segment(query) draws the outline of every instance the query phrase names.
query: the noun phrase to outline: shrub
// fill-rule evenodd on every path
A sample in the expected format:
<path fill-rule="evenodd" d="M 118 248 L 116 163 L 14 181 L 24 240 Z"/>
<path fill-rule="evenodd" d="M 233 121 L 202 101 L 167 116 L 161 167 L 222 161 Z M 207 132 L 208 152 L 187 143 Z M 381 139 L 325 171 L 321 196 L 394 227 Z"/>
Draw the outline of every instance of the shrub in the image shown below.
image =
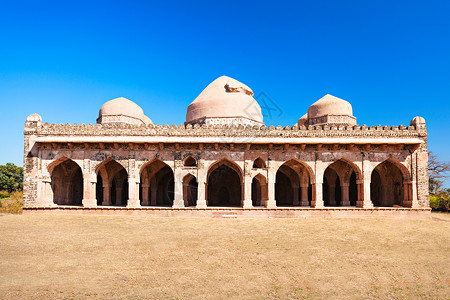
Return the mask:
<path fill-rule="evenodd" d="M 446 189 L 441 191 L 437 194 L 431 194 L 430 197 L 430 207 L 436 210 L 450 211 L 450 189 Z"/>
<path fill-rule="evenodd" d="M 10 194 L 8 191 L 3 190 L 1 191 L 0 192 L 0 199 L 7 198 L 11 195 Z"/>
<path fill-rule="evenodd" d="M 21 200 L 17 200 L 9 204 L 6 208 L 6 212 L 12 214 L 21 214 L 23 209 L 23 201 Z"/>
<path fill-rule="evenodd" d="M 23 203 L 23 192 L 19 191 L 18 191 L 11 193 L 10 198 L 10 199 L 0 201 L 0 212 L 7 213 L 15 214 L 19 214 L 22 213 Z"/>

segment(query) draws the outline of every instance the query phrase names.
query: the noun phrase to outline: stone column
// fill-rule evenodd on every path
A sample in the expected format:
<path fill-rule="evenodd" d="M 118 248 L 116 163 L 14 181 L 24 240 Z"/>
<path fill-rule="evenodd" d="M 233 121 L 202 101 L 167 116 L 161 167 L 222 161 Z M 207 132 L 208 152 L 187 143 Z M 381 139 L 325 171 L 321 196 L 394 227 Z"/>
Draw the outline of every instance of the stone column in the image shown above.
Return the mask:
<path fill-rule="evenodd" d="M 302 184 L 301 187 L 301 200 L 300 205 L 303 206 L 309 206 L 308 195 L 308 185 Z"/>
<path fill-rule="evenodd" d="M 104 182 L 103 189 L 103 199 L 102 206 L 110 206 L 111 204 L 111 188 L 109 183 L 105 184 Z"/>
<path fill-rule="evenodd" d="M 91 180 L 91 176 L 89 175 L 84 175 L 83 178 L 83 198 L 82 203 L 83 207 L 96 207 L 97 205 L 96 192 L 96 180 Z"/>
<path fill-rule="evenodd" d="M 174 181 L 174 200 L 173 205 L 174 209 L 176 207 L 180 208 L 185 207 L 183 197 L 183 184 L 180 171 L 182 171 L 177 168 L 176 168 L 174 174 L 175 172 Z"/>
<path fill-rule="evenodd" d="M 252 191 L 252 179 L 250 175 L 246 174 L 245 173 L 244 184 L 244 199 L 242 204 L 243 208 L 253 208 L 251 195 Z"/>
<path fill-rule="evenodd" d="M 157 183 L 155 177 L 155 175 L 151 180 L 150 187 L 151 185 L 151 204 L 152 206 L 156 206 L 157 204 Z"/>
<path fill-rule="evenodd" d="M 297 184 L 293 186 L 293 204 L 294 206 L 298 206 L 300 205 L 299 196 L 299 187 Z"/>
<path fill-rule="evenodd" d="M 348 183 L 345 183 L 341 184 L 341 198 L 342 206 L 350 206 L 349 193 L 349 185 Z"/>
<path fill-rule="evenodd" d="M 41 182 L 41 198 L 38 204 L 41 207 L 46 207 L 57 206 L 53 201 L 53 192 L 51 186 L 51 180 L 49 179 L 43 179 Z"/>
<path fill-rule="evenodd" d="M 148 206 L 150 204 L 149 201 L 149 189 L 150 185 L 148 183 L 144 183 L 143 185 L 142 183 L 142 205 L 144 206 Z"/>
<path fill-rule="evenodd" d="M 128 183 L 129 189 L 128 188 L 129 193 L 128 194 L 127 207 L 140 207 L 139 191 L 140 179 L 137 179 L 133 177 L 129 177 L 128 179 Z"/>
<path fill-rule="evenodd" d="M 268 208 L 275 208 L 277 207 L 276 203 L 275 194 L 275 187 L 276 175 L 272 169 L 273 168 L 269 168 L 268 172 L 267 185 L 268 192 L 268 196 L 266 200 L 265 207 Z"/>
<path fill-rule="evenodd" d="M 207 207 L 206 194 L 206 182 L 202 181 L 199 181 L 198 184 L 198 192 L 197 203 L 196 207 L 199 208 L 205 208 Z"/>
<path fill-rule="evenodd" d="M 360 187 L 361 197 L 357 203 L 358 208 L 359 207 L 366 208 L 373 208 L 373 204 L 371 200 L 371 174 L 372 170 L 370 164 L 369 158 L 369 154 L 367 153 L 363 153 L 362 170 L 362 180 L 358 180 Z"/>
<path fill-rule="evenodd" d="M 370 191 L 371 180 L 369 179 L 364 179 L 362 185 L 362 195 L 363 197 L 361 202 L 362 202 L 362 207 L 365 208 L 373 208 L 373 204 L 371 200 L 371 189 Z M 361 204 L 360 202 L 359 207 L 360 207 Z"/>
<path fill-rule="evenodd" d="M 324 208 L 323 193 L 322 187 L 323 183 L 323 175 L 324 173 L 322 161 L 320 155 L 320 153 L 316 153 L 315 164 L 315 178 L 313 186 L 312 184 L 313 192 L 313 200 L 311 206 L 315 207 L 316 208 Z"/>
<path fill-rule="evenodd" d="M 406 181 L 404 182 L 403 197 L 402 206 L 409 207 L 413 206 L 412 205 L 412 201 L 411 197 L 412 191 L 412 186 L 411 182 L 406 182 Z"/>
<path fill-rule="evenodd" d="M 418 196 L 417 189 L 417 182 L 412 180 L 410 189 L 411 193 L 411 207 L 414 208 L 418 208 L 419 206 Z"/>

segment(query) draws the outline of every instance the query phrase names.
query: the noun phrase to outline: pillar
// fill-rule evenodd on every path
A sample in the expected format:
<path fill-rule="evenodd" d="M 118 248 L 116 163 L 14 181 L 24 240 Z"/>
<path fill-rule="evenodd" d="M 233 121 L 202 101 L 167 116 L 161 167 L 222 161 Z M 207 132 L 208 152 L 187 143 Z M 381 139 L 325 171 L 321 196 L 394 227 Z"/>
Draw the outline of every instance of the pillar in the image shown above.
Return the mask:
<path fill-rule="evenodd" d="M 111 188 L 109 184 L 110 183 L 104 183 L 103 186 L 103 199 L 102 206 L 107 206 L 111 205 Z"/>
<path fill-rule="evenodd" d="M 301 188 L 301 194 L 300 205 L 303 206 L 309 206 L 308 195 L 308 185 L 303 184 L 300 188 Z"/>
<path fill-rule="evenodd" d="M 149 189 L 150 185 L 148 183 L 144 183 L 143 185 L 142 183 L 142 204 L 143 206 L 147 206 L 150 205 L 149 193 Z"/>
<path fill-rule="evenodd" d="M 370 197 L 371 197 L 371 193 L 370 188 L 371 180 L 366 178 L 366 179 L 358 182 L 360 182 L 359 187 L 360 185 L 361 196 L 360 200 L 357 202 L 357 206 L 359 207 L 366 208 L 373 208 L 373 204 Z"/>
<path fill-rule="evenodd" d="M 206 182 L 204 181 L 198 181 L 198 192 L 197 203 L 196 207 L 199 208 L 205 208 L 207 207 L 206 194 Z"/>
<path fill-rule="evenodd" d="M 91 176 L 90 175 L 86 175 L 84 176 L 83 177 L 83 198 L 82 203 L 83 207 L 96 207 L 97 205 L 96 192 L 96 178 L 95 180 L 91 180 Z"/>
<path fill-rule="evenodd" d="M 345 183 L 341 184 L 341 196 L 342 206 L 350 206 L 349 193 L 349 185 L 348 183 Z"/>
<path fill-rule="evenodd" d="M 150 183 L 151 189 L 151 204 L 152 206 L 156 206 L 157 204 L 157 184 L 155 176 L 153 176 L 153 178 L 151 180 L 151 185 Z"/>
<path fill-rule="evenodd" d="M 357 180 L 357 184 L 359 185 L 360 197 L 357 202 L 357 206 L 363 208 L 373 208 L 373 204 L 371 200 L 371 190 L 370 190 L 372 170 L 371 165 L 370 167 L 369 154 L 367 153 L 363 153 L 362 168 L 362 180 Z"/>
<path fill-rule="evenodd" d="M 275 185 L 276 177 L 272 168 L 269 168 L 269 172 L 267 180 L 267 186 L 268 196 L 265 203 L 265 207 L 268 208 L 275 208 L 277 207 L 276 203 L 275 194 Z"/>
<path fill-rule="evenodd" d="M 128 180 L 128 194 L 127 207 L 140 207 L 139 191 L 140 179 L 137 179 L 133 177 L 129 177 Z"/>
<path fill-rule="evenodd" d="M 243 208 L 253 208 L 251 195 L 252 191 L 252 179 L 250 174 L 246 174 L 244 180 L 244 197 L 243 202 L 242 204 Z"/>
<path fill-rule="evenodd" d="M 324 206 L 323 195 L 323 177 L 324 173 L 322 161 L 320 153 L 315 153 L 315 175 L 314 182 L 312 185 L 313 195 L 313 199 L 311 205 L 312 206 L 316 208 L 323 208 Z"/>
<path fill-rule="evenodd" d="M 41 181 L 41 197 L 40 206 L 46 207 L 53 206 L 57 206 L 53 201 L 53 192 L 51 186 L 51 180 L 49 179 L 47 180 L 45 179 Z"/>
<path fill-rule="evenodd" d="M 313 191 L 314 196 L 312 206 L 314 206 L 316 208 L 323 208 L 324 206 L 323 195 L 322 186 L 323 186 L 322 182 L 317 182 L 312 185 Z"/>
<path fill-rule="evenodd" d="M 183 184 L 181 176 L 181 170 L 180 168 L 176 168 L 174 174 L 174 200 L 173 205 L 174 209 L 176 207 L 180 208 L 185 207 L 184 201 L 183 198 Z"/>
<path fill-rule="evenodd" d="M 417 187 L 417 183 L 416 181 L 412 181 L 411 184 L 411 198 L 412 196 L 411 203 L 411 207 L 414 208 L 418 208 L 419 206 L 418 198 Z"/>
<path fill-rule="evenodd" d="M 298 185 L 294 185 L 293 188 L 293 204 L 294 206 L 298 206 L 300 205 L 299 196 L 299 187 Z"/>

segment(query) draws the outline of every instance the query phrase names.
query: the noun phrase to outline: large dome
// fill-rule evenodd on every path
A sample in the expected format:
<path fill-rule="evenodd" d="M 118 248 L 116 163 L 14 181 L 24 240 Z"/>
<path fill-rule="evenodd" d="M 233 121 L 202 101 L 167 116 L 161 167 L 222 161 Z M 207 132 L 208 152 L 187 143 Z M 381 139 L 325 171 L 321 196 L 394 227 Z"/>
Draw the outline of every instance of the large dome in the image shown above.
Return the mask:
<path fill-rule="evenodd" d="M 109 101 L 102 105 L 99 112 L 99 117 L 96 122 L 103 124 L 106 123 L 126 123 L 136 125 L 140 125 L 148 123 L 152 121 L 146 117 L 141 107 L 135 103 L 123 97 L 120 97 Z"/>
<path fill-rule="evenodd" d="M 186 117 L 186 123 L 201 123 L 208 119 L 213 120 L 217 124 L 222 122 L 216 122 L 226 118 L 241 121 L 247 124 L 263 124 L 263 118 L 261 108 L 257 102 L 253 97 L 253 91 L 246 85 L 236 80 L 226 76 L 221 76 L 208 85 L 192 103 L 188 107 Z"/>
<path fill-rule="evenodd" d="M 341 115 L 352 116 L 352 107 L 350 103 L 344 100 L 328 94 L 323 97 L 310 106 L 308 110 L 308 117 L 309 119 L 323 116 L 328 115 Z"/>

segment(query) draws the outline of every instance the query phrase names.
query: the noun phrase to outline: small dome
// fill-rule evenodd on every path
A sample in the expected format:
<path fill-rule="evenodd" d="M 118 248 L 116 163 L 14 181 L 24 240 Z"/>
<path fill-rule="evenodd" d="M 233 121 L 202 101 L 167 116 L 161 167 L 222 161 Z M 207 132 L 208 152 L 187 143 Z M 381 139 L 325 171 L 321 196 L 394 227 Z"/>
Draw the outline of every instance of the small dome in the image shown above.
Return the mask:
<path fill-rule="evenodd" d="M 297 124 L 298 128 L 299 127 L 303 125 L 305 125 L 306 122 L 308 118 L 308 114 L 303 115 L 298 121 Z"/>
<path fill-rule="evenodd" d="M 26 120 L 28 122 L 38 122 L 42 123 L 42 117 L 38 114 L 34 113 L 34 114 L 29 115 Z"/>
<path fill-rule="evenodd" d="M 256 122 L 263 123 L 263 118 L 261 108 L 257 102 L 253 97 L 253 91 L 246 85 L 236 80 L 226 76 L 221 76 L 208 85 L 192 103 L 188 107 L 186 117 L 187 123 L 206 118 L 245 118 Z"/>
<path fill-rule="evenodd" d="M 312 104 L 308 110 L 308 119 L 310 119 L 328 115 L 341 115 L 352 116 L 352 107 L 350 103 L 344 100 L 331 95 L 327 94 L 316 102 Z"/>
<path fill-rule="evenodd" d="M 411 126 L 416 125 L 426 125 L 425 119 L 423 117 L 417 116 L 413 118 L 410 123 Z"/>
<path fill-rule="evenodd" d="M 121 97 L 109 101 L 102 105 L 99 112 L 99 117 L 97 120 L 98 123 L 125 123 L 137 125 L 145 124 L 144 117 L 144 113 L 141 107 L 135 103 L 123 97 Z"/>

